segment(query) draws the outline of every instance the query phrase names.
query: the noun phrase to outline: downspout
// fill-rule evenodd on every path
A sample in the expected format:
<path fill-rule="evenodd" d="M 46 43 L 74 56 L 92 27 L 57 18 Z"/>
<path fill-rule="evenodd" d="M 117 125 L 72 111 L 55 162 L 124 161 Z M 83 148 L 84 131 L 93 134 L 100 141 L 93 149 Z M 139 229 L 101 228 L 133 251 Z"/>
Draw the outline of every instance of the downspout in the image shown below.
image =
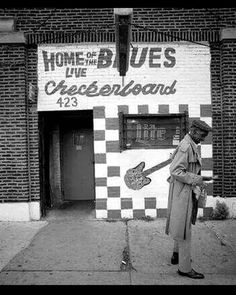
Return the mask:
<path fill-rule="evenodd" d="M 224 119 L 224 109 L 223 94 L 223 90 L 222 73 L 222 44 L 220 43 L 220 80 L 220 94 L 221 112 L 221 131 L 222 135 L 221 140 L 221 145 L 222 167 L 222 187 L 221 192 L 222 190 L 222 196 L 220 197 L 224 197 L 224 188 L 225 176 L 224 169 L 225 165 L 224 158 Z"/>
<path fill-rule="evenodd" d="M 25 74 L 25 86 L 26 84 L 25 91 L 25 100 L 26 118 L 26 136 L 27 154 L 27 159 L 28 177 L 28 181 L 29 187 L 28 191 L 29 195 L 29 208 L 30 218 L 31 220 L 31 215 L 30 204 L 32 200 L 31 181 L 30 161 L 30 141 L 29 122 L 29 96 L 28 98 L 29 85 L 28 80 L 29 82 L 28 75 L 28 48 L 26 44 L 25 51 L 25 65 L 26 63 L 25 69 L 26 73 Z"/>

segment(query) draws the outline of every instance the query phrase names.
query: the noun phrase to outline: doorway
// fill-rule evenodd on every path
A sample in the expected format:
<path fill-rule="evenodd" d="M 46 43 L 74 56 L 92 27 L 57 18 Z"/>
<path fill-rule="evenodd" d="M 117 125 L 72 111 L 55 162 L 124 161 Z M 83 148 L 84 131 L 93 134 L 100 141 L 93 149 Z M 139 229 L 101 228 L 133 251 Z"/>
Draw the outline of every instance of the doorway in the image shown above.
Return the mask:
<path fill-rule="evenodd" d="M 94 167 L 94 154 L 93 131 L 93 110 L 80 110 L 82 111 L 39 112 L 40 155 L 40 189 L 41 213 L 43 217 L 47 215 L 51 209 L 61 210 L 60 214 L 66 213 L 67 215 L 78 210 L 83 209 L 83 216 L 85 212 L 91 212 L 95 206 L 95 190 Z"/>

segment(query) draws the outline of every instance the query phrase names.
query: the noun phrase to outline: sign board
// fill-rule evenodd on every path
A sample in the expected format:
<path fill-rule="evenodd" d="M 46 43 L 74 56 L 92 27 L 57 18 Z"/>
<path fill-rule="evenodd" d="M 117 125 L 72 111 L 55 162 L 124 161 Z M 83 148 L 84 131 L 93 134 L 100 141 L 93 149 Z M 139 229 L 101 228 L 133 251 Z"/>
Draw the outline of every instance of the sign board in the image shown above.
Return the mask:
<path fill-rule="evenodd" d="M 103 43 L 40 45 L 38 48 L 38 111 L 91 109 L 95 105 L 134 103 L 167 104 L 176 103 L 187 104 L 197 100 L 200 103 L 210 103 L 210 56 L 209 47 L 201 45 L 183 42 L 176 43 L 133 43 L 133 47 L 130 52 L 129 69 L 124 78 L 124 84 L 117 70 L 116 63 L 116 52 L 114 43 L 107 44 Z"/>

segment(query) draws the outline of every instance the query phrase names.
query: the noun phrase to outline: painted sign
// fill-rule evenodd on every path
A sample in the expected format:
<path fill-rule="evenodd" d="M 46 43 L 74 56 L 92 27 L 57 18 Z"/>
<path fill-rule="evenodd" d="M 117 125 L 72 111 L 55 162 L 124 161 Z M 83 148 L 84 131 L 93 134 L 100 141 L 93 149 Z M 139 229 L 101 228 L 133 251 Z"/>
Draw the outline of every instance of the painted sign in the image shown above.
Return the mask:
<path fill-rule="evenodd" d="M 182 102 L 189 98 L 188 94 L 197 93 L 201 95 L 204 90 L 204 86 L 209 78 L 201 73 L 209 74 L 209 61 L 210 59 L 209 48 L 203 46 L 192 44 L 180 43 L 143 43 L 133 44 L 130 55 L 129 68 L 126 76 L 123 82 L 117 70 L 115 43 L 105 44 L 96 43 L 88 44 L 78 44 L 40 45 L 38 48 L 38 85 L 39 89 L 38 100 L 38 111 L 53 110 L 66 110 L 85 109 L 90 108 L 100 102 L 109 103 L 114 103 L 120 101 L 121 99 L 142 100 L 152 103 L 168 103 L 175 97 L 180 97 Z M 202 67 L 207 68 L 206 72 Z"/>

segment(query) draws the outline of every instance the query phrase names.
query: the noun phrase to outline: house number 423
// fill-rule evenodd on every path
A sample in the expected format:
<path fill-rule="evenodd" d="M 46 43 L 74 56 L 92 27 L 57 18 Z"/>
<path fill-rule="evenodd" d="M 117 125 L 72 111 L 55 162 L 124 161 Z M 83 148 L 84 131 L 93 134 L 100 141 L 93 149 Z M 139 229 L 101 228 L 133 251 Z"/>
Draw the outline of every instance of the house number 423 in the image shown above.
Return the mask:
<path fill-rule="evenodd" d="M 76 107 L 78 104 L 77 98 L 75 97 L 63 97 L 65 98 L 60 97 L 57 101 L 56 103 L 59 104 L 60 108 L 63 107 L 67 108 L 70 107 Z"/>

